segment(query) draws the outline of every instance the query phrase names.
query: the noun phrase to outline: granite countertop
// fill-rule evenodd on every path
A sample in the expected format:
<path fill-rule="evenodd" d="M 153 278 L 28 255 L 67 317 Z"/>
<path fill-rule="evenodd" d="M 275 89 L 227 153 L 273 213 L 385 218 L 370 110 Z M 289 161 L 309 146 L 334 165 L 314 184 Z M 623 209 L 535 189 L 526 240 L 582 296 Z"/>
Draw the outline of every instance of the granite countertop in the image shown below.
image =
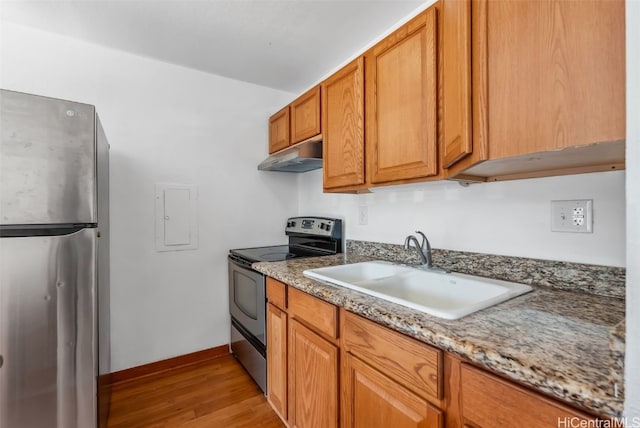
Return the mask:
<path fill-rule="evenodd" d="M 599 415 L 621 417 L 624 402 L 621 396 L 615 397 L 614 384 L 620 380 L 611 369 L 610 333 L 624 325 L 625 302 L 621 299 L 534 285 L 533 292 L 453 321 L 437 318 L 424 313 L 346 288 L 322 283 L 303 276 L 303 270 L 373 260 L 372 255 L 352 254 L 335 255 L 276 262 L 253 263 L 253 268 L 298 289 L 428 344 L 453 353 L 473 363 Z"/>

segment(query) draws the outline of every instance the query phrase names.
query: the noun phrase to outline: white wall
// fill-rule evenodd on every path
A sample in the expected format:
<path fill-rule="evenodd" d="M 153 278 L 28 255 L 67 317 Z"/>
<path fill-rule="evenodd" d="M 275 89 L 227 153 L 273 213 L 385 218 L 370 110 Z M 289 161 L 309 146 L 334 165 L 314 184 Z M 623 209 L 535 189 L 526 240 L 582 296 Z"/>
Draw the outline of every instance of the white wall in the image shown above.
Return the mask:
<path fill-rule="evenodd" d="M 229 248 L 285 242 L 283 221 L 297 212 L 296 181 L 290 175 L 257 172 L 256 166 L 267 154 L 267 117 L 292 98 L 291 94 L 215 76 L 36 30 L 2 22 L 0 86 L 8 89 L 95 104 L 111 145 L 112 370 L 116 370 L 228 343 L 229 328 L 226 254 Z M 199 249 L 194 251 L 156 253 L 154 246 L 154 185 L 157 181 L 193 184 L 199 186 Z"/>
<path fill-rule="evenodd" d="M 627 215 L 627 302 L 625 382 L 625 391 L 626 395 L 625 410 L 626 416 L 640 419 L 640 259 L 640 124 L 638 120 L 640 116 L 640 71 L 640 51 L 637 44 L 640 39 L 640 1 L 626 1 L 626 11 L 627 93 Z"/>
<path fill-rule="evenodd" d="M 316 213 L 344 217 L 347 238 L 401 244 L 406 236 L 418 229 L 424 231 L 433 246 L 439 248 L 617 266 L 625 266 L 625 251 L 624 172 L 609 172 L 548 178 L 477 184 L 464 187 L 455 182 L 440 182 L 376 189 L 374 194 L 348 195 L 322 194 L 322 172 L 312 172 L 300 176 L 300 214 Z M 559 199 L 594 199 L 594 232 L 590 234 L 560 233 L 550 231 L 550 201 Z M 359 206 L 366 206 L 368 211 L 368 226 L 358 225 Z"/>

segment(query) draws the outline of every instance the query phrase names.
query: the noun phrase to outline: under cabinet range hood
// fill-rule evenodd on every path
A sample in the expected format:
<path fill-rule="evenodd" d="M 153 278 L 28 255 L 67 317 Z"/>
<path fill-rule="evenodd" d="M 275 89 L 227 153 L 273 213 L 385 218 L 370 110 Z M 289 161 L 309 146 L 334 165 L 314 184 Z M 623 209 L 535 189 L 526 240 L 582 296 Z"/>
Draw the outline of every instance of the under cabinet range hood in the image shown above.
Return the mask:
<path fill-rule="evenodd" d="M 267 171 L 289 172 L 294 173 L 300 173 L 322 168 L 322 141 L 307 141 L 299 143 L 294 146 L 282 150 L 273 154 L 263 161 L 258 166 L 258 170 Z"/>

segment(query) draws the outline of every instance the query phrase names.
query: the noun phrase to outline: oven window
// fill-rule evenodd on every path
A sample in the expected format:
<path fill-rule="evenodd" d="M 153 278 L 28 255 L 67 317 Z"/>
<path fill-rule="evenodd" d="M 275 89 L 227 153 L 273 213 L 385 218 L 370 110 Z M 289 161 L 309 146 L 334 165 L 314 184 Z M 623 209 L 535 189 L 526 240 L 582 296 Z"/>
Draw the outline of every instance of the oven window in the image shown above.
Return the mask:
<path fill-rule="evenodd" d="M 244 314 L 257 321 L 258 288 L 259 284 L 257 284 L 255 279 L 238 271 L 233 271 L 233 299 L 235 304 Z"/>

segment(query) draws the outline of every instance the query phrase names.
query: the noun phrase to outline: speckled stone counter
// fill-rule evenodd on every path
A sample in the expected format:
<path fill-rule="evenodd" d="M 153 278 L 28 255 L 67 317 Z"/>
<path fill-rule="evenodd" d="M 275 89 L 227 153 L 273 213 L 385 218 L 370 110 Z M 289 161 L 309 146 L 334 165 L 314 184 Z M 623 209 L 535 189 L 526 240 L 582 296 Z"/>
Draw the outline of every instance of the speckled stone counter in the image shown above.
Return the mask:
<path fill-rule="evenodd" d="M 416 310 L 395 304 L 345 288 L 326 284 L 304 277 L 303 270 L 378 259 L 375 255 L 356 254 L 352 253 L 268 263 L 254 263 L 255 269 L 303 291 L 424 342 L 460 356 L 489 370 L 533 387 L 543 392 L 600 415 L 620 416 L 623 408 L 623 399 L 614 397 L 614 386 L 611 373 L 610 331 L 624 320 L 625 313 L 624 300 L 584 293 L 567 291 L 541 286 L 533 286 L 535 291 L 454 321 L 439 319 Z"/>
<path fill-rule="evenodd" d="M 624 397 L 624 366 L 626 337 L 626 329 L 625 320 L 623 320 L 612 329 L 611 329 L 609 334 L 610 356 L 610 364 L 609 369 L 611 378 L 617 390 L 617 395 L 620 397 Z"/>

